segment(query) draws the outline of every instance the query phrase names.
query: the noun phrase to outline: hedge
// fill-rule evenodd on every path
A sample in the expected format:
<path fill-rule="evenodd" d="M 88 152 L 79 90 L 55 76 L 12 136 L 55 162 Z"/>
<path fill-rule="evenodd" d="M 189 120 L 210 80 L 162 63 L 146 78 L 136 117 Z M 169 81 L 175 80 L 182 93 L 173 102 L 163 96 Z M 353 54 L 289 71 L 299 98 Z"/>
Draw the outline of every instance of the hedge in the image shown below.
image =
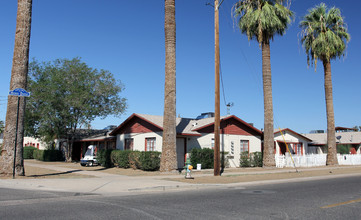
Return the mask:
<path fill-rule="evenodd" d="M 129 155 L 129 166 L 134 169 L 141 169 L 140 154 L 143 152 L 137 151 L 132 151 Z"/>
<path fill-rule="evenodd" d="M 206 148 L 202 149 L 198 148 L 193 148 L 191 151 L 191 163 L 194 167 L 195 166 L 198 164 L 202 164 L 202 169 L 209 169 L 214 168 L 214 151 L 215 150 Z"/>
<path fill-rule="evenodd" d="M 213 169 L 214 167 L 214 150 L 212 149 L 206 148 L 202 149 L 198 148 L 193 148 L 191 151 L 191 163 L 194 167 L 195 166 L 198 164 L 202 164 L 202 169 Z M 228 158 L 227 156 L 228 152 L 220 152 L 220 164 L 222 168 L 229 167 L 229 163 Z"/>
<path fill-rule="evenodd" d="M 255 152 L 251 154 L 253 155 L 252 165 L 255 167 L 262 167 L 263 165 L 263 156 L 262 152 Z"/>
<path fill-rule="evenodd" d="M 243 152 L 241 152 L 240 157 L 240 167 L 251 167 L 251 159 L 249 155 L 249 152 L 247 151 Z"/>
<path fill-rule="evenodd" d="M 113 163 L 111 161 L 111 154 L 113 150 L 114 149 L 101 149 L 103 150 L 98 150 L 97 155 L 97 160 L 101 165 L 102 166 L 108 168 L 112 167 L 113 165 Z"/>
<path fill-rule="evenodd" d="M 111 160 L 112 164 L 120 168 L 129 168 L 130 166 L 130 162 L 129 157 L 132 152 L 133 151 L 127 150 L 113 150 L 111 153 Z"/>
<path fill-rule="evenodd" d="M 34 159 L 42 161 L 64 161 L 64 159 L 62 151 L 58 150 L 39 150 L 37 149 L 33 151 L 33 155 Z"/>
<path fill-rule="evenodd" d="M 37 148 L 30 146 L 25 146 L 23 149 L 23 158 L 26 159 L 34 159 L 34 151 L 38 149 Z"/>
<path fill-rule="evenodd" d="M 246 152 L 242 152 L 240 155 L 240 167 L 262 167 L 263 165 L 263 161 L 262 152 L 256 152 L 249 154 L 247 150 Z"/>
<path fill-rule="evenodd" d="M 114 166 L 121 168 L 127 168 L 140 169 L 146 171 L 154 171 L 159 170 L 160 166 L 160 159 L 161 153 L 152 151 L 146 152 L 133 151 L 127 150 L 99 150 L 97 154 L 97 158 L 99 163 L 104 167 L 108 168 Z"/>
<path fill-rule="evenodd" d="M 159 170 L 160 166 L 160 160 L 161 152 L 147 151 L 149 152 L 141 152 L 140 155 L 139 159 L 140 165 L 140 169 L 146 171 L 155 171 Z"/>

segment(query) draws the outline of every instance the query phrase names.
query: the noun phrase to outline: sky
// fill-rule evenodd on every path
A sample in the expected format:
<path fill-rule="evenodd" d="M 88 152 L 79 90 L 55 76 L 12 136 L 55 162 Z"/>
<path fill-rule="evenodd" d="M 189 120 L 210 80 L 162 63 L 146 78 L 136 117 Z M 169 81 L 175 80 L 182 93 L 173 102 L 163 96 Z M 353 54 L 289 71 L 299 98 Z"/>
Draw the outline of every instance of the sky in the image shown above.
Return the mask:
<path fill-rule="evenodd" d="M 68 58 L 81 57 L 90 67 L 108 70 L 125 85 L 125 89 L 120 95 L 128 99 L 128 108 L 121 117 L 110 116 L 103 120 L 97 119 L 91 123 L 93 128 L 101 129 L 109 125 L 119 125 L 133 113 L 163 115 L 165 60 L 164 35 L 164 0 L 143 0 L 137 1 L 113 0 L 33 0 L 32 23 L 30 46 L 30 61 L 34 58 L 40 61 L 52 61 L 59 58 Z M 295 12 L 295 18 L 284 36 L 276 36 L 271 44 L 271 60 L 273 91 L 274 121 L 275 128 L 289 128 L 299 133 L 307 133 L 313 130 L 326 130 L 327 126 L 322 62 L 318 62 L 317 68 L 307 66 L 306 54 L 300 43 L 300 33 L 299 22 L 309 9 L 322 2 L 314 0 L 292 0 L 290 9 Z M 214 8 L 206 4 L 214 0 L 176 0 L 176 43 L 177 117 L 194 118 L 204 112 L 214 112 L 214 80 Z M 226 103 L 234 103 L 229 112 L 259 129 L 263 129 L 263 102 L 261 49 L 256 41 L 248 41 L 247 37 L 238 30 L 237 21 L 232 14 L 232 7 L 238 0 L 225 0 L 221 6 L 220 11 L 221 95 L 221 115 L 227 115 Z M 361 65 L 360 58 L 361 45 L 359 9 L 361 5 L 360 1 L 323 0 L 330 7 L 335 6 L 340 8 L 352 39 L 348 44 L 346 57 L 331 61 L 335 118 L 335 125 L 346 127 L 361 126 L 361 100 L 360 96 L 361 74 Z M 17 1 L 0 0 L 0 75 L 0 120 L 5 121 L 7 97 L 9 90 L 15 34 Z"/>

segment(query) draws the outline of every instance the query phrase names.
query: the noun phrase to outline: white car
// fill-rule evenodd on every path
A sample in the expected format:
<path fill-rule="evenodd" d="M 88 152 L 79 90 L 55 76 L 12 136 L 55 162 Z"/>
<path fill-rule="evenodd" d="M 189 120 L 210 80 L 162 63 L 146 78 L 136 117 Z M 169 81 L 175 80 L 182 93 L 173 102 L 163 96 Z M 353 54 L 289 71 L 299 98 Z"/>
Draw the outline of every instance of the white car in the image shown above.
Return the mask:
<path fill-rule="evenodd" d="M 97 157 L 95 156 L 95 152 L 96 146 L 94 145 L 89 145 L 87 150 L 84 156 L 81 160 L 80 164 L 82 165 L 80 166 L 91 166 L 98 165 Z"/>

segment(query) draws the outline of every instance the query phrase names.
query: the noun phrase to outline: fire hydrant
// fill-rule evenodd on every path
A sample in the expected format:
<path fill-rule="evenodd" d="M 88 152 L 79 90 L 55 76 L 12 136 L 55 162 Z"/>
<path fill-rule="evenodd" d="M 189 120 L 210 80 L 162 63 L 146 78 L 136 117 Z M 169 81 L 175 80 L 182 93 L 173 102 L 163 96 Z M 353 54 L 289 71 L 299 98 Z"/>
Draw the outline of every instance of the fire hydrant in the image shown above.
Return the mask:
<path fill-rule="evenodd" d="M 191 171 L 193 168 L 192 164 L 191 166 L 190 158 L 187 158 L 186 160 L 186 164 L 184 168 L 185 168 L 186 172 L 185 175 L 185 179 L 194 179 L 191 175 Z"/>

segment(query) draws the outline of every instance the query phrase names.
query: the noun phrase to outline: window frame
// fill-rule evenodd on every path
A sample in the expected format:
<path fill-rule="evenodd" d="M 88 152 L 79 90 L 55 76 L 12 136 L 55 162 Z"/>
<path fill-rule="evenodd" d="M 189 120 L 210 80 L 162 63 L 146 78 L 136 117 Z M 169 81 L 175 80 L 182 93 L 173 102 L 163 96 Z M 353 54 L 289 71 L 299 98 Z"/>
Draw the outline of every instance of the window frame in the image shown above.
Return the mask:
<path fill-rule="evenodd" d="M 249 154 L 249 150 L 250 142 L 251 141 L 242 139 L 240 141 L 240 153 L 245 152 L 247 151 Z M 247 149 L 248 150 L 244 151 L 244 147 L 245 145 L 243 144 L 247 143 Z"/>
<path fill-rule="evenodd" d="M 145 138 L 145 151 L 156 151 L 156 137 L 147 137 L 149 138 Z M 151 145 L 150 147 L 147 146 Z M 149 145 L 148 144 L 149 142 Z"/>
<path fill-rule="evenodd" d="M 124 141 L 124 150 L 133 150 L 134 148 L 134 138 L 125 138 Z"/>

